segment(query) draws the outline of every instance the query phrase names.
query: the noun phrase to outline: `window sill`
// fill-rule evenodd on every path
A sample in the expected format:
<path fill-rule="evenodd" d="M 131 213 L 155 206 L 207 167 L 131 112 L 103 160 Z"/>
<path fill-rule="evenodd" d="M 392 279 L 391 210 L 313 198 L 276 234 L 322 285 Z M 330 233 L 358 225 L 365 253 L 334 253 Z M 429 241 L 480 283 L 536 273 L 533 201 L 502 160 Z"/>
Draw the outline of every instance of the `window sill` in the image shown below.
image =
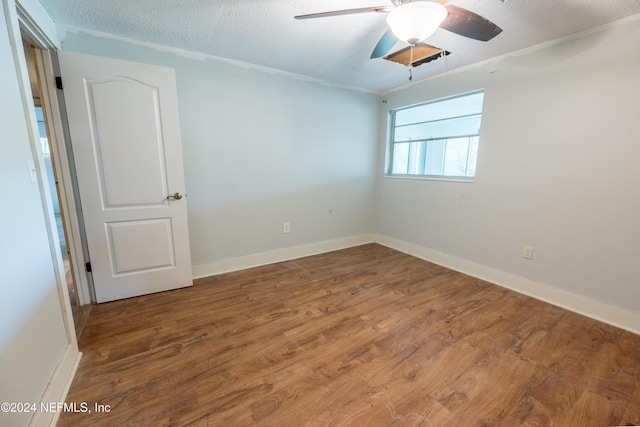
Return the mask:
<path fill-rule="evenodd" d="M 475 183 L 475 177 L 451 177 L 443 176 L 421 175 L 393 175 L 385 174 L 383 178 L 398 179 L 420 180 L 435 181 L 447 181 L 452 182 L 471 183 Z"/>

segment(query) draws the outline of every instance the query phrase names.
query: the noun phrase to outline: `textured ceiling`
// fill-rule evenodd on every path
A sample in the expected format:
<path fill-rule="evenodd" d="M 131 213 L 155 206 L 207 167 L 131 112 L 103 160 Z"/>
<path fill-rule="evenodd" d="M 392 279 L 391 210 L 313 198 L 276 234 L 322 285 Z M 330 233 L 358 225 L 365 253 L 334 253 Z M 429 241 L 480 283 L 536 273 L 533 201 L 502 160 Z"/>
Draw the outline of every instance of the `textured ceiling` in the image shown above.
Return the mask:
<path fill-rule="evenodd" d="M 292 16 L 323 11 L 390 4 L 389 0 L 109 0 L 39 0 L 57 23 L 204 54 L 284 71 L 318 79 L 336 85 L 374 91 L 384 91 L 408 84 L 408 70 L 405 66 L 380 59 L 369 59 L 374 46 L 386 29 L 385 14 L 371 13 L 306 20 L 295 20 Z M 640 0 L 509 0 L 503 3 L 499 0 L 451 0 L 451 4 L 466 8 L 488 18 L 503 29 L 502 33 L 489 42 L 475 41 L 440 29 L 425 42 L 453 52 L 444 60 L 438 60 L 414 69 L 414 81 L 430 76 L 576 33 L 633 15 L 640 14 Z M 404 46 L 399 42 L 395 50 Z"/>

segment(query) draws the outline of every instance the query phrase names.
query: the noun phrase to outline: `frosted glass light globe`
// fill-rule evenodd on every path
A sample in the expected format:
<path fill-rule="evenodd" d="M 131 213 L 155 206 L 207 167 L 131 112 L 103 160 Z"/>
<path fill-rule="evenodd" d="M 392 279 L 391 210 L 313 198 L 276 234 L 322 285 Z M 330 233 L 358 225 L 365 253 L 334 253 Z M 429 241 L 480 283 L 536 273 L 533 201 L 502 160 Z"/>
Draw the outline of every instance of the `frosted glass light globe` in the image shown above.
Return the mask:
<path fill-rule="evenodd" d="M 400 40 L 412 45 L 427 38 L 432 35 L 448 15 L 446 8 L 440 4 L 433 1 L 413 1 L 401 5 L 391 10 L 386 19 L 389 26 L 396 37 Z"/>

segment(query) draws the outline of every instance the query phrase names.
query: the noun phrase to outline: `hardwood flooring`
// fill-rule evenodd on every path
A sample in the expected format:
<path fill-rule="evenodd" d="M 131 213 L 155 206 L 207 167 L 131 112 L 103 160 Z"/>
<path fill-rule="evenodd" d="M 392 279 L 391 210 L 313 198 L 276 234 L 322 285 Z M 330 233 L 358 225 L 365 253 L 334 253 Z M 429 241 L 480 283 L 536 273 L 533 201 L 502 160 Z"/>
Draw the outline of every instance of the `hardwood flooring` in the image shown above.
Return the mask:
<path fill-rule="evenodd" d="M 368 245 L 203 279 L 189 288 L 94 306 L 78 345 L 84 354 L 66 402 L 77 404 L 79 412 L 62 413 L 58 426 L 454 426 L 607 426 L 640 424 L 640 340 L 639 336 L 375 244 Z M 95 412 L 96 404 L 101 405 L 110 412 Z M 81 413 L 83 401 L 91 412 Z"/>

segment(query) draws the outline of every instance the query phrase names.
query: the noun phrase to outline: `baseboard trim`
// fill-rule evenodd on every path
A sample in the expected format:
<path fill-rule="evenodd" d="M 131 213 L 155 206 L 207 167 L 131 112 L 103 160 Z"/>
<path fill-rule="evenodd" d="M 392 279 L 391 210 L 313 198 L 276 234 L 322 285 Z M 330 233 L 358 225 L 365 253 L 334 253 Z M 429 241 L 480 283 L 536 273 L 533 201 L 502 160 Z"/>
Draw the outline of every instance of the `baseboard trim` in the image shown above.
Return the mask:
<path fill-rule="evenodd" d="M 285 248 L 234 258 L 223 259 L 212 263 L 192 266 L 192 274 L 194 279 L 212 276 L 224 273 L 246 269 L 304 257 L 361 245 L 374 242 L 373 235 L 362 235 L 344 238 Z"/>
<path fill-rule="evenodd" d="M 398 239 L 379 234 L 374 236 L 375 242 L 399 251 L 451 269 L 492 283 L 497 285 L 594 319 L 631 332 L 640 335 L 640 313 L 628 311 L 621 308 L 612 306 L 532 280 L 496 269 L 475 263 Z"/>
<path fill-rule="evenodd" d="M 82 354 L 75 345 L 69 345 L 65 351 L 49 382 L 43 394 L 39 404 L 39 409 L 41 404 L 47 406 L 53 403 L 65 402 L 68 393 L 79 364 Z M 34 427 L 55 426 L 61 413 L 60 411 L 50 412 L 37 410 L 30 422 L 30 427 Z"/>

